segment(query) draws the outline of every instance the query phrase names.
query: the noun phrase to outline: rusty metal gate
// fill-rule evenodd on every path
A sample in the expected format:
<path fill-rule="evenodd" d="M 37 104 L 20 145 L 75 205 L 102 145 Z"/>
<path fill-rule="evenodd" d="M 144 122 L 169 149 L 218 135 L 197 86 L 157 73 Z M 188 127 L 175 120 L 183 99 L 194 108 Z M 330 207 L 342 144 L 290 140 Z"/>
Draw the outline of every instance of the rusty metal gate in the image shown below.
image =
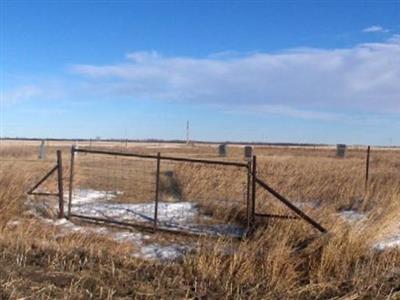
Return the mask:
<path fill-rule="evenodd" d="M 110 223 L 117 225 L 138 227 L 147 230 L 202 235 L 240 237 L 249 235 L 254 231 L 257 219 L 269 218 L 302 219 L 324 234 L 326 229 L 262 180 L 257 177 L 257 159 L 254 155 L 250 161 L 230 161 L 168 156 L 159 154 L 153 155 L 136 153 L 78 148 L 73 146 L 71 150 L 70 169 L 68 188 L 68 201 L 64 206 L 61 151 L 57 151 L 57 164 L 48 174 L 58 171 L 58 193 L 50 193 L 49 196 L 59 196 L 59 217 L 74 218 L 94 222 Z M 256 191 L 258 187 L 271 194 L 294 214 L 288 216 L 260 213 L 256 212 Z M 35 196 L 34 190 L 50 176 L 47 175 L 28 192 Z M 46 193 L 36 193 L 36 195 L 46 195 Z"/>
<path fill-rule="evenodd" d="M 130 226 L 140 227 L 146 229 L 195 234 L 222 235 L 241 237 L 247 233 L 251 218 L 250 201 L 250 164 L 246 162 L 240 162 L 166 156 L 160 154 L 154 155 L 86 149 L 71 147 L 71 162 L 67 217 Z"/>

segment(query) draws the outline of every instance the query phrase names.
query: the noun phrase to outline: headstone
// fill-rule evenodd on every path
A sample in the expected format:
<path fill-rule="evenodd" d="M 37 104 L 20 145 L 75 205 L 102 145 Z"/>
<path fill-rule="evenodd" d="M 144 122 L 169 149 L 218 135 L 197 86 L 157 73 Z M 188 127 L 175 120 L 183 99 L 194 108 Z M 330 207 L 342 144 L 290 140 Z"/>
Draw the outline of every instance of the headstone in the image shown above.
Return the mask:
<path fill-rule="evenodd" d="M 218 147 L 218 152 L 219 156 L 224 157 L 227 155 L 227 145 L 225 144 L 220 144 Z"/>
<path fill-rule="evenodd" d="M 73 144 L 74 148 L 77 149 L 79 145 L 78 146 L 78 142 L 76 139 Z M 78 156 L 79 152 L 75 152 L 75 156 Z"/>
<path fill-rule="evenodd" d="M 39 159 L 44 160 L 46 157 L 45 140 L 42 140 L 41 143 L 39 151 Z"/>
<path fill-rule="evenodd" d="M 346 155 L 347 146 L 344 144 L 337 144 L 336 155 L 337 157 L 344 158 Z"/>
<path fill-rule="evenodd" d="M 252 157 L 252 155 L 253 147 L 249 145 L 246 145 L 244 148 L 244 157 L 247 159 L 251 159 Z"/>

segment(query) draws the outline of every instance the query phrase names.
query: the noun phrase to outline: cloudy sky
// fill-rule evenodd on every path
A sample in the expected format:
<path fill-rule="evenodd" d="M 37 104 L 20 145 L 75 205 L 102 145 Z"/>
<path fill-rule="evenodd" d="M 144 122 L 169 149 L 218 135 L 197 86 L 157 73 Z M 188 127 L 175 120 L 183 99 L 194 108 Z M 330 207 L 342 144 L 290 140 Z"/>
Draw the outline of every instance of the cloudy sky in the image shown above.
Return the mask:
<path fill-rule="evenodd" d="M 400 144 L 400 1 L 336 1 L 271 2 L 267 4 L 259 2 L 166 2 L 88 1 L 6 1 L 1 3 L 1 136 L 88 138 L 98 136 L 106 138 L 145 138 L 184 139 L 186 120 L 190 120 L 193 140 L 224 140 L 369 144 Z"/>

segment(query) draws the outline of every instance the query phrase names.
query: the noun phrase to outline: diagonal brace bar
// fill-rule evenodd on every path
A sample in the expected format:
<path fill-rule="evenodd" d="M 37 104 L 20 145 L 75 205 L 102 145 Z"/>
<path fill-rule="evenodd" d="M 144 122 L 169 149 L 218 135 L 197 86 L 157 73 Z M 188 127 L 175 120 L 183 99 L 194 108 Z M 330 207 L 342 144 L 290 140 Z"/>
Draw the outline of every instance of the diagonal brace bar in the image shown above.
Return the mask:
<path fill-rule="evenodd" d="M 294 205 L 287 199 L 272 188 L 264 182 L 258 178 L 256 176 L 256 182 L 265 189 L 269 192 L 294 212 L 301 218 L 310 224 L 322 233 L 326 233 L 328 231 L 323 227 L 317 222 L 310 217 L 301 210 Z"/>
<path fill-rule="evenodd" d="M 41 180 L 30 189 L 27 193 L 29 195 L 31 195 L 35 189 L 36 189 L 47 179 L 58 169 L 58 165 L 57 165 L 51 169 Z"/>

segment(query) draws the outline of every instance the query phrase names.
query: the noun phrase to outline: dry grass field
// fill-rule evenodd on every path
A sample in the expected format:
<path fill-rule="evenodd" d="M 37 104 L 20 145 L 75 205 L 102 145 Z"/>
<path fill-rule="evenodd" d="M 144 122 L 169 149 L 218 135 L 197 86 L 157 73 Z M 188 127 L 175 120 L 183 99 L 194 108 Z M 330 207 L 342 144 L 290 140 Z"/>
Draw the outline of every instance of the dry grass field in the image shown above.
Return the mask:
<path fill-rule="evenodd" d="M 65 182 L 69 175 L 70 142 L 49 142 L 46 160 L 38 160 L 39 142 L 1 141 L 0 196 L 0 299 L 400 299 L 400 150 L 372 148 L 368 190 L 364 188 L 366 152 L 364 148 L 350 148 L 345 159 L 335 158 L 335 148 L 256 147 L 258 176 L 322 224 L 330 232 L 321 234 L 301 220 L 258 220 L 257 229 L 252 237 L 241 241 L 225 237 L 220 238 L 183 236 L 158 232 L 148 235 L 148 243 L 191 245 L 191 251 L 175 260 L 147 259 L 133 255 L 135 245 L 126 241 L 118 241 L 103 234 L 96 234 L 96 225 L 77 223 L 87 231 L 59 232 L 66 229 L 42 220 L 55 218 L 55 212 L 45 208 L 39 215 L 30 213 L 32 203 L 40 203 L 43 199 L 33 198 L 28 206 L 26 191 L 55 164 L 55 149 L 63 150 Z M 173 202 L 178 198 L 185 201 L 195 201 L 216 220 L 241 224 L 245 210 L 245 187 L 246 175 L 235 169 L 175 163 L 162 165 L 161 191 L 163 200 Z M 113 201 L 151 201 L 153 194 L 154 164 L 111 158 L 81 155 L 77 159 L 78 176 L 75 188 L 102 190 L 123 190 L 124 194 Z M 91 147 L 103 149 L 199 158 L 218 159 L 216 145 L 195 145 L 128 143 L 96 143 Z M 257 188 L 257 211 L 263 213 L 292 214 L 262 188 Z M 230 145 L 226 160 L 243 162 L 243 148 Z M 49 180 L 46 188 L 55 190 L 56 180 Z M 119 228 L 112 228 L 110 232 L 117 232 Z M 78 146 L 90 147 L 87 143 Z"/>

